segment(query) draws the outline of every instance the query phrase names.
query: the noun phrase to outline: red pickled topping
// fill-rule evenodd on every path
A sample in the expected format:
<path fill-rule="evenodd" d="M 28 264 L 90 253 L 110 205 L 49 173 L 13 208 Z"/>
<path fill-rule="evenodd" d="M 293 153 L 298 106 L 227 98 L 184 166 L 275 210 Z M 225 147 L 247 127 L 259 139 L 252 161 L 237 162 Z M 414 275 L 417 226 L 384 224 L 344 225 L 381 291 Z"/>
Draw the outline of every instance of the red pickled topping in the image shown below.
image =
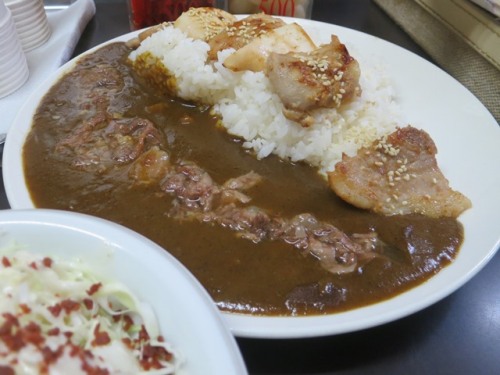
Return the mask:
<path fill-rule="evenodd" d="M 49 268 L 51 267 L 53 262 L 51 258 L 47 257 L 44 257 L 46 258 L 43 258 L 42 262 L 45 267 Z"/>
<path fill-rule="evenodd" d="M 124 343 L 127 348 L 131 349 L 133 348 L 133 344 L 130 338 L 126 337 L 128 338 L 122 338 L 122 342 Z"/>
<path fill-rule="evenodd" d="M 23 313 L 25 314 L 29 314 L 31 312 L 31 308 L 28 305 L 24 304 L 20 304 L 19 306 L 22 312 Z"/>
<path fill-rule="evenodd" d="M 52 306 L 49 306 L 47 309 L 51 312 L 54 317 L 58 317 L 60 314 L 62 309 L 61 304 L 58 303 Z"/>
<path fill-rule="evenodd" d="M 133 321 L 131 317 L 129 315 L 125 315 L 122 317 L 123 323 L 123 327 L 125 331 L 128 331 L 131 327 L 133 325 Z"/>
<path fill-rule="evenodd" d="M 52 336 L 56 336 L 60 334 L 60 328 L 56 327 L 55 327 L 53 328 L 52 328 L 47 331 L 47 335 Z"/>
<path fill-rule="evenodd" d="M 23 338 L 26 343 L 30 343 L 36 346 L 38 346 L 44 342 L 45 340 L 44 336 L 42 334 L 41 327 L 37 324 L 33 322 L 31 322 L 26 325 L 22 331 Z"/>
<path fill-rule="evenodd" d="M 157 346 L 153 346 L 149 344 L 145 344 L 143 348 L 142 353 L 142 357 L 140 362 L 142 367 L 146 370 L 153 369 L 159 369 L 163 367 L 160 361 L 170 361 L 173 357 L 172 353 L 168 352 L 164 347 Z"/>
<path fill-rule="evenodd" d="M 146 330 L 144 325 L 142 325 L 140 330 L 139 333 L 139 340 L 144 341 L 148 341 L 149 339 L 149 335 Z"/>
<path fill-rule="evenodd" d="M 108 375 L 110 374 L 108 370 L 106 369 L 100 368 L 96 366 L 95 367 L 90 365 L 88 362 L 84 362 L 83 366 L 82 364 L 82 369 L 86 374 L 91 375 Z"/>
<path fill-rule="evenodd" d="M 63 354 L 64 348 L 63 346 L 58 347 L 55 351 L 52 350 L 48 347 L 46 346 L 42 348 L 41 352 L 44 359 L 44 363 L 49 366 L 51 363 L 55 363 Z"/>
<path fill-rule="evenodd" d="M 99 282 L 92 285 L 91 286 L 89 290 L 87 292 L 88 295 L 92 295 L 98 291 L 102 286 L 102 283 Z"/>
<path fill-rule="evenodd" d="M 91 299 L 87 298 L 85 298 L 84 300 L 83 298 L 83 303 L 85 307 L 89 310 L 91 310 L 93 307 L 94 303 Z"/>
<path fill-rule="evenodd" d="M 2 263 L 4 267 L 9 267 L 11 266 L 11 262 L 10 261 L 7 257 L 3 256 L 2 259 Z"/>
<path fill-rule="evenodd" d="M 94 346 L 103 346 L 108 344 L 112 341 L 111 340 L 107 332 L 103 331 L 99 331 L 100 325 L 99 323 L 95 328 L 94 331 L 94 340 L 92 340 L 91 345 Z"/>
<path fill-rule="evenodd" d="M 11 351 L 19 351 L 24 345 L 22 334 L 19 328 L 19 322 L 16 317 L 8 313 L 3 314 L 6 320 L 0 328 L 0 340 L 2 340 L 7 348 Z"/>
<path fill-rule="evenodd" d="M 0 327 L 0 337 L 7 336 L 5 335 L 10 335 L 14 328 L 19 326 L 19 322 L 17 318 L 13 315 L 9 313 L 2 314 L 5 320 L 4 322 Z"/>
<path fill-rule="evenodd" d="M 72 357 L 76 357 L 78 356 L 82 358 L 83 356 L 83 354 L 81 352 L 81 348 L 75 345 L 70 345 L 70 351 L 69 355 Z"/>
<path fill-rule="evenodd" d="M 61 301 L 60 305 L 65 312 L 66 314 L 70 314 L 73 311 L 78 311 L 80 308 L 80 304 L 70 299 L 66 299 L 62 301 Z"/>

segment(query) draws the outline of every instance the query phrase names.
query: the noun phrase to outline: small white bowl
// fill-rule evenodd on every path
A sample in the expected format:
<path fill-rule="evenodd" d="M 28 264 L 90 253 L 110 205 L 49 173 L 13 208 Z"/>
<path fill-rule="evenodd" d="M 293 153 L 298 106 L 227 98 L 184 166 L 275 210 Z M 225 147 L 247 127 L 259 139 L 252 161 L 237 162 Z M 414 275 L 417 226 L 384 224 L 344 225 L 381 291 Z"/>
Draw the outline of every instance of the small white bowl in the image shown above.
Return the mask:
<path fill-rule="evenodd" d="M 244 363 L 234 338 L 224 324 L 220 314 L 208 294 L 198 282 L 177 260 L 156 244 L 142 236 L 117 224 L 87 215 L 61 211 L 41 209 L 37 210 L 0 210 L 0 246 L 5 246 L 13 241 L 24 249 L 42 255 L 68 261 L 78 259 L 91 266 L 96 275 L 125 284 L 139 299 L 151 305 L 154 310 L 164 337 L 181 353 L 184 363 L 177 375 L 226 374 L 238 375 L 247 373 Z"/>

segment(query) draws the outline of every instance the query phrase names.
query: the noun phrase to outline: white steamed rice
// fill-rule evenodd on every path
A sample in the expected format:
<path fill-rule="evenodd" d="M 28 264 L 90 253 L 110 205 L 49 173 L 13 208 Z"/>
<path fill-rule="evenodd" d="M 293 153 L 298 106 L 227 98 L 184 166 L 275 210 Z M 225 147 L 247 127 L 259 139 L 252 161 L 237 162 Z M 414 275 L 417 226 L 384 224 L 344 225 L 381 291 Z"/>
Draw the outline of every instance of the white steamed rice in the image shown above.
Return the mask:
<path fill-rule="evenodd" d="M 285 118 L 282 112 L 283 106 L 278 96 L 274 93 L 267 77 L 261 72 L 248 71 L 236 73 L 224 68 L 222 62 L 233 50 L 226 50 L 219 53 L 216 64 L 207 64 L 208 44 L 202 41 L 189 38 L 181 31 L 171 26 L 146 38 L 137 49 L 130 54 L 130 58 L 133 62 L 146 55 L 153 56 L 175 79 L 179 97 L 186 99 L 213 105 L 213 111 L 221 117 L 223 125 L 229 133 L 244 139 L 243 147 L 254 150 L 258 158 L 264 158 L 272 154 L 295 162 L 304 161 L 318 168 L 321 173 L 333 170 L 336 163 L 341 160 L 342 153 L 352 156 L 362 146 L 370 143 L 377 138 L 393 131 L 399 123 L 399 112 L 390 83 L 383 71 L 371 60 L 369 64 L 360 62 L 362 72 L 360 82 L 362 92 L 361 96 L 341 109 L 324 109 L 315 111 L 315 125 L 305 128 Z"/>

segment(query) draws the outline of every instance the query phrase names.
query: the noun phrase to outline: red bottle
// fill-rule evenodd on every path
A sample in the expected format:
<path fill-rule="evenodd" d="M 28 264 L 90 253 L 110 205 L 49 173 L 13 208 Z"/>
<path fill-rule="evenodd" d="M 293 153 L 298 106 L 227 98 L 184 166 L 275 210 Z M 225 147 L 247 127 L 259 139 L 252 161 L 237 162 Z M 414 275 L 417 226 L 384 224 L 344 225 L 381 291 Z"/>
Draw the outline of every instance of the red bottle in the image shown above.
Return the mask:
<path fill-rule="evenodd" d="M 132 29 L 136 30 L 168 21 L 173 21 L 182 13 L 192 7 L 198 7 L 215 6 L 216 0 L 129 0 L 130 12 L 130 20 Z"/>

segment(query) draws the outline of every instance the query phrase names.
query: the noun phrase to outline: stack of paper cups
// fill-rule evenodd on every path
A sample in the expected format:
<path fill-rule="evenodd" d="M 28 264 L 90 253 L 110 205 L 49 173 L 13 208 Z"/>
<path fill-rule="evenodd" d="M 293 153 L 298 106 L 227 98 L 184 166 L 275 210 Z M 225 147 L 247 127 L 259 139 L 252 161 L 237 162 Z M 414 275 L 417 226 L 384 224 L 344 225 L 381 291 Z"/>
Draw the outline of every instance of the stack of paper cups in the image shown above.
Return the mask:
<path fill-rule="evenodd" d="M 22 86 L 28 78 L 29 72 L 26 57 L 22 49 L 10 11 L 5 5 L 3 0 L 0 0 L 0 98 L 7 96 Z"/>
<path fill-rule="evenodd" d="M 42 0 L 5 0 L 5 3 L 10 10 L 13 18 L 22 47 L 25 52 L 29 51 L 38 47 L 44 43 L 50 38 L 51 32 L 44 6 Z"/>

